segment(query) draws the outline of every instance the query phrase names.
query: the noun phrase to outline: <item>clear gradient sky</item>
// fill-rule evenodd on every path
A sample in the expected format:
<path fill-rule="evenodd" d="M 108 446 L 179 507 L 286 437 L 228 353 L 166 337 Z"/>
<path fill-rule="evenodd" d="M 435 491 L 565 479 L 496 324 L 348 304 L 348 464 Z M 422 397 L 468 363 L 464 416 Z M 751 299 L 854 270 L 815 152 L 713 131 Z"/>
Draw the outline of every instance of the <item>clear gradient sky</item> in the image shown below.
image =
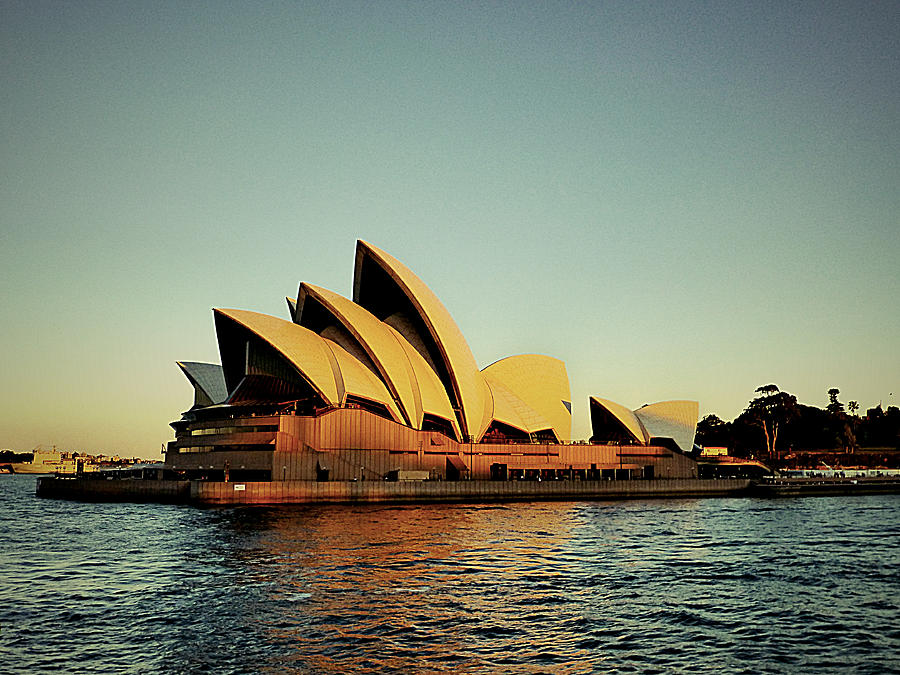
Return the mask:
<path fill-rule="evenodd" d="M 632 407 L 669 398 L 697 398 L 702 412 L 733 420 L 761 384 L 775 383 L 811 405 L 825 406 L 830 386 L 865 408 L 900 400 L 900 2 L 477 2 L 0 2 L 0 277 L 1 281 L 0 448 L 48 447 L 159 458 L 159 445 L 173 437 L 168 424 L 192 404 L 192 390 L 174 360 L 218 361 L 211 307 L 237 307 L 288 317 L 284 300 L 304 280 L 351 296 L 355 240 L 363 237 L 402 260 L 431 287 L 456 319 L 480 366 L 516 353 L 549 353 L 566 361 L 572 385 L 575 438 L 589 437 L 588 396 L 599 395 Z"/>

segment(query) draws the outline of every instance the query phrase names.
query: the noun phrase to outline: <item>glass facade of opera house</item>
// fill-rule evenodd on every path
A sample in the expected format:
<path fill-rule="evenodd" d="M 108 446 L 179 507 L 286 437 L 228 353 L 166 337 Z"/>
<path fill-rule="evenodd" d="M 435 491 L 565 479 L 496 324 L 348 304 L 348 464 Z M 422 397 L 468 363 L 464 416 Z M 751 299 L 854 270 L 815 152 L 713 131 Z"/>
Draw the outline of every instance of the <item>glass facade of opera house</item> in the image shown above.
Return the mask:
<path fill-rule="evenodd" d="M 173 425 L 175 436 L 166 449 L 166 468 L 191 479 L 258 481 L 303 480 L 332 481 L 387 480 L 500 480 L 688 478 L 698 475 L 692 452 L 699 405 L 692 401 L 667 401 L 632 410 L 600 397 L 589 399 L 593 434 L 590 442 L 572 442 L 570 383 L 563 361 L 538 354 L 510 356 L 479 370 L 466 341 L 446 308 L 423 282 L 401 262 L 367 242 L 357 242 L 352 300 L 311 284 L 301 283 L 296 298 L 289 298 L 287 320 L 245 310 L 215 309 L 214 317 L 221 364 L 178 362 L 195 390 L 194 405 Z"/>

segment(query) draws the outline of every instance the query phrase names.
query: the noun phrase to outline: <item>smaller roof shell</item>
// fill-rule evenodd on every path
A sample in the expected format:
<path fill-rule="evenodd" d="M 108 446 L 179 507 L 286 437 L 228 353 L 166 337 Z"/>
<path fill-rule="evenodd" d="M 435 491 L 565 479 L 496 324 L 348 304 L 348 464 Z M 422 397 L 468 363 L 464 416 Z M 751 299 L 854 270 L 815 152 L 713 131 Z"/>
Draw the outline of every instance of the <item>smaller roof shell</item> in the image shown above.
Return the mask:
<path fill-rule="evenodd" d="M 523 354 L 502 359 L 485 368 L 482 373 L 494 393 L 494 417 L 498 419 L 498 391 L 509 390 L 525 407 L 518 411 L 530 432 L 551 428 L 562 443 L 571 440 L 571 414 L 567 405 L 571 399 L 569 381 L 564 362 L 552 357 L 536 354 Z"/>
<path fill-rule="evenodd" d="M 671 400 L 647 405 L 634 411 L 635 416 L 640 420 L 648 435 L 648 440 L 653 437 L 661 437 L 672 438 L 684 453 L 692 452 L 697 423 L 699 416 L 699 405 L 698 401 L 682 400 Z"/>
<path fill-rule="evenodd" d="M 518 429 L 526 433 L 531 433 L 548 428 L 552 426 L 547 420 L 498 380 L 493 380 L 486 377 L 486 381 L 491 392 L 493 405 L 489 419 Z"/>
<path fill-rule="evenodd" d="M 332 340 L 323 339 L 324 343 L 334 356 L 340 374 L 339 403 L 343 404 L 347 402 L 347 396 L 352 395 L 374 401 L 383 405 L 387 408 L 395 422 L 403 423 L 403 419 L 397 406 L 384 384 L 377 376 L 357 359 Z"/>
<path fill-rule="evenodd" d="M 590 399 L 591 404 L 600 406 L 606 410 L 619 421 L 624 429 L 633 436 L 634 439 L 640 443 L 646 444 L 649 440 L 649 436 L 636 415 L 630 410 L 624 406 L 609 400 L 593 396 Z"/>
<path fill-rule="evenodd" d="M 405 354 L 412 378 L 416 384 L 415 395 L 417 399 L 417 428 L 422 428 L 424 414 L 429 414 L 447 420 L 451 425 L 459 440 L 461 436 L 457 420 L 445 389 L 434 371 L 421 354 L 392 326 L 387 327 Z"/>
<path fill-rule="evenodd" d="M 228 397 L 222 366 L 218 364 L 182 361 L 178 361 L 177 364 L 194 387 L 197 395 L 195 404 L 208 405 L 222 403 Z M 207 404 L 202 397 L 209 399 Z"/>
<path fill-rule="evenodd" d="M 389 327 L 361 306 L 334 292 L 303 282 L 298 292 L 297 307 L 300 311 L 295 311 L 295 321 L 302 320 L 302 311 L 307 297 L 312 297 L 322 305 L 360 344 L 377 369 L 391 397 L 397 400 L 399 410 L 407 424 L 415 425 L 421 422 L 421 415 L 417 410 L 414 389 L 417 385 L 411 378 L 407 357 L 402 347 L 396 340 Z"/>
<path fill-rule="evenodd" d="M 223 318 L 234 322 L 244 327 L 269 344 L 286 358 L 298 372 L 327 403 L 335 406 L 339 401 L 335 377 L 332 367 L 333 354 L 319 335 L 292 322 L 252 311 L 233 309 L 214 309 L 217 319 Z M 219 334 L 220 352 L 222 336 Z"/>

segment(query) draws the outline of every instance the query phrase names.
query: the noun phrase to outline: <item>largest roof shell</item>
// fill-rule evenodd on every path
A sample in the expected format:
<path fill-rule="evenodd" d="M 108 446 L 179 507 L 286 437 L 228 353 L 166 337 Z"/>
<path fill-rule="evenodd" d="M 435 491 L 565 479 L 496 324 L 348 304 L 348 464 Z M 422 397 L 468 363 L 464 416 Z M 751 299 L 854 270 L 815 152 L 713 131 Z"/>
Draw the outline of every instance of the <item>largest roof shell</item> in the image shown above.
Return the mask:
<path fill-rule="evenodd" d="M 445 307 L 429 288 L 409 269 L 393 257 L 367 242 L 359 240 L 357 246 L 353 301 L 367 306 L 363 268 L 366 260 L 372 260 L 385 272 L 411 305 L 427 331 L 427 336 L 435 345 L 440 362 L 439 371 L 445 373 L 447 380 L 444 384 L 452 401 L 458 406 L 458 417 L 462 431 L 468 437 L 477 438 L 487 426 L 489 420 L 485 420 L 486 397 L 490 395 L 469 347 L 457 325 Z M 386 315 L 391 312 L 388 308 L 380 313 Z"/>

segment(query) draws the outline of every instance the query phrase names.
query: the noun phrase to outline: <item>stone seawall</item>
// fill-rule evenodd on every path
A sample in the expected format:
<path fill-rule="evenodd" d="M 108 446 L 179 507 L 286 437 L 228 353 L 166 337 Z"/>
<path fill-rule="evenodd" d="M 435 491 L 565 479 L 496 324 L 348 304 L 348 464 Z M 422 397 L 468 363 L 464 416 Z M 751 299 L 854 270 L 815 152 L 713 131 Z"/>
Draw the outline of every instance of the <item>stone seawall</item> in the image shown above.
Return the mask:
<path fill-rule="evenodd" d="M 38 497 L 91 501 L 174 502 L 204 505 L 354 503 L 498 502 L 564 500 L 603 500 L 729 496 L 780 497 L 900 493 L 900 479 L 824 480 L 793 479 L 759 482 L 743 479 L 661 479 L 605 481 L 419 481 L 397 482 L 371 481 L 300 481 L 236 482 L 153 480 L 107 480 L 92 478 L 52 477 L 38 477 L 36 493 Z"/>
<path fill-rule="evenodd" d="M 159 501 L 217 505 L 267 504 L 352 503 L 379 502 L 395 503 L 456 502 L 484 502 L 695 497 L 737 495 L 747 493 L 751 481 L 740 479 L 713 480 L 691 479 L 672 479 L 605 481 L 420 481 L 398 482 L 370 481 L 350 482 L 336 481 L 326 482 L 304 481 L 240 482 L 137 480 L 100 480 L 47 477 L 38 479 L 37 495 L 41 497 L 93 501 L 115 500 L 130 501 Z"/>
<path fill-rule="evenodd" d="M 204 504 L 284 504 L 384 502 L 392 503 L 414 502 L 494 502 L 556 500 L 615 499 L 693 497 L 737 495 L 745 493 L 750 487 L 750 480 L 657 479 L 625 481 L 533 481 L 381 482 L 375 481 L 343 482 L 290 481 L 262 483 L 219 483 L 194 481 L 191 485 L 191 501 Z"/>
<path fill-rule="evenodd" d="M 181 503 L 190 502 L 191 490 L 190 481 L 160 480 L 107 480 L 95 478 L 64 478 L 51 476 L 38 478 L 36 488 L 36 495 L 40 497 L 86 501 L 172 502 Z"/>

